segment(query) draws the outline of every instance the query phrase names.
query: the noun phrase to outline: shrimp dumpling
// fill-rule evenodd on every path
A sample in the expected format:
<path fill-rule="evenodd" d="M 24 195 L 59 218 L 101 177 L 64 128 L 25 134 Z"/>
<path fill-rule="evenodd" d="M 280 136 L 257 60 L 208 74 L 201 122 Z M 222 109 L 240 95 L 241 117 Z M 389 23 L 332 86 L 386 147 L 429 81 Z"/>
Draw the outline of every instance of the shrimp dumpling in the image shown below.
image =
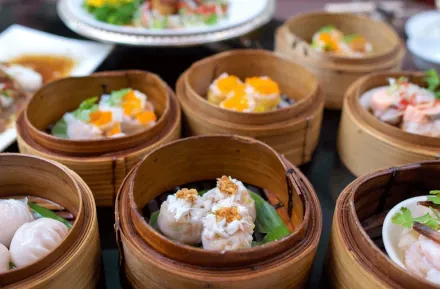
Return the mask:
<path fill-rule="evenodd" d="M 255 222 L 256 216 L 256 210 L 255 203 L 246 187 L 245 187 L 241 181 L 226 176 L 222 176 L 221 178 L 217 180 L 217 184 L 216 188 L 212 189 L 203 195 L 203 202 L 202 207 L 207 211 L 211 211 L 214 206 L 220 202 L 226 199 L 231 199 L 232 202 L 243 206 L 247 209 L 252 221 Z"/>
<path fill-rule="evenodd" d="M 66 225 L 56 220 L 48 218 L 41 218 L 32 222 L 24 224 L 18 229 L 13 238 L 10 247 L 11 260 L 18 269 L 33 263 L 43 258 L 55 249 L 64 239 L 68 233 L 68 229 Z"/>
<path fill-rule="evenodd" d="M 8 248 L 14 235 L 19 228 L 21 226 L 26 223 L 31 222 L 35 219 L 34 218 L 26 203 L 19 200 L 10 199 L 6 200 L 0 200 L 0 243 Z"/>
<path fill-rule="evenodd" d="M 10 254 L 7 248 L 2 244 L 0 244 L 0 274 L 8 271 L 9 269 L 10 258 Z"/>
<path fill-rule="evenodd" d="M 228 200 L 226 200 L 215 206 L 211 212 L 207 216 L 203 218 L 203 222 L 204 228 L 202 234 L 202 240 L 203 248 L 207 250 L 218 250 L 224 252 L 223 251 L 251 248 L 253 238 L 252 236 L 255 225 L 253 224 L 246 208 L 240 205 L 234 205 L 226 207 L 221 203 L 228 202 Z"/>
<path fill-rule="evenodd" d="M 201 234 L 203 226 L 201 219 L 204 213 L 202 208 L 200 208 L 199 204 L 201 200 L 196 189 L 181 189 L 173 195 L 169 195 L 166 201 L 162 203 L 158 219 L 158 226 L 160 230 L 165 236 L 182 243 L 191 245 L 196 244 L 201 242 Z"/>

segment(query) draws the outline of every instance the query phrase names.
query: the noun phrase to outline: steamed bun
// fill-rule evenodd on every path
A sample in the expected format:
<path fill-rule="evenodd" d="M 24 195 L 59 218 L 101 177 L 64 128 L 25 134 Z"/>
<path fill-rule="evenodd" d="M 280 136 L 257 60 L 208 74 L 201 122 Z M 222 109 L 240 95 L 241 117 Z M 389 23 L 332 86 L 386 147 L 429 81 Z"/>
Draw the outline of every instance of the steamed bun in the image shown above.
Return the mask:
<path fill-rule="evenodd" d="M 0 200 L 0 243 L 7 247 L 9 247 L 12 239 L 16 231 L 24 224 L 35 220 L 28 206 L 25 202 L 19 200 L 9 199 L 7 200 Z"/>
<path fill-rule="evenodd" d="M 56 220 L 48 218 L 42 218 L 23 225 L 17 230 L 11 242 L 10 249 L 11 259 L 17 268 L 24 267 L 41 259 L 54 250 L 64 239 L 68 232 L 68 228 L 62 223 Z"/>
<path fill-rule="evenodd" d="M 0 274 L 8 271 L 9 270 L 10 254 L 7 248 L 2 244 L 0 244 Z"/>

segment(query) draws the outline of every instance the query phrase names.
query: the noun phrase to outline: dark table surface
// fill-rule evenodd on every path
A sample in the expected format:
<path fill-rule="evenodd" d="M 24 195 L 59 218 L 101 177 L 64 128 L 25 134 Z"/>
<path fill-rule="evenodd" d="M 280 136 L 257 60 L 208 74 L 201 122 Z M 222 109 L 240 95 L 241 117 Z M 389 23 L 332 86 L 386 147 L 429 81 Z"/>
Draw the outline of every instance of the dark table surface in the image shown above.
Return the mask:
<path fill-rule="evenodd" d="M 354 180 L 354 176 L 344 167 L 338 156 L 336 148 L 336 138 L 340 117 L 340 111 L 333 111 L 325 110 L 319 144 L 314 154 L 311 162 L 300 167 L 313 185 L 319 198 L 323 214 L 323 229 L 321 239 L 309 283 L 309 288 L 318 288 L 320 283 L 323 264 L 328 242 L 334 208 L 338 196 L 345 186 Z M 207 46 L 184 48 L 145 48 L 117 46 L 104 63 L 99 67 L 98 71 L 133 69 L 147 70 L 159 74 L 173 88 L 178 76 L 194 62 L 215 53 L 218 46 Z M 15 23 L 63 36 L 82 39 L 78 35 L 68 29 L 57 16 L 54 1 L 18 1 L 10 1 L 0 0 L 0 32 Z M 98 208 L 98 216 L 103 260 L 100 288 L 120 288 L 117 264 L 118 253 L 117 252 L 113 227 L 114 221 L 114 213 L 112 208 Z M 257 37 L 259 43 L 264 49 L 273 50 L 273 35 L 276 28 L 281 25 L 281 21 L 273 20 L 261 30 Z M 238 48 L 241 46 L 239 41 L 227 41 L 222 47 Z M 404 69 L 413 69 L 411 59 L 406 57 Z M 13 144 L 5 151 L 10 152 L 18 152 L 17 144 Z"/>

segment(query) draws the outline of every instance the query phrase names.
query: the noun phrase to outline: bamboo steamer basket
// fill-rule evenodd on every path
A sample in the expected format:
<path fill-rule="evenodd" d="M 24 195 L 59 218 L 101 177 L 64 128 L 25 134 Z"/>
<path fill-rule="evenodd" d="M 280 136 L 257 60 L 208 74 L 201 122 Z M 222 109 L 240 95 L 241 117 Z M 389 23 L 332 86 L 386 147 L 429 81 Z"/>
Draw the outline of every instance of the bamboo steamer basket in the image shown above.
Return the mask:
<path fill-rule="evenodd" d="M 263 143 L 253 139 L 244 137 L 219 135 L 193 137 L 171 143 L 152 152 L 130 172 L 120 189 L 116 205 L 116 231 L 120 254 L 120 267 L 122 279 L 134 288 L 179 288 L 183 289 L 204 288 L 226 288 L 230 289 L 247 288 L 303 288 L 306 284 L 319 240 L 322 227 L 322 220 L 319 202 L 311 185 L 301 172 L 271 148 Z M 166 238 L 154 230 L 141 215 L 142 208 L 151 200 L 165 191 L 188 182 L 212 180 L 223 174 L 230 175 L 250 184 L 264 188 L 276 195 L 279 200 L 277 206 L 287 208 L 286 214 L 287 220 L 294 228 L 290 235 L 278 241 L 249 249 L 221 253 L 214 251 L 209 251 L 177 243 Z"/>
<path fill-rule="evenodd" d="M 382 240 L 382 225 L 387 212 L 398 203 L 406 199 L 420 195 L 426 195 L 429 190 L 440 188 L 440 161 L 431 161 L 390 168 L 368 174 L 357 179 L 344 189 L 338 199 L 334 216 L 330 244 L 325 272 L 330 288 L 409 288 L 439 288 L 423 279 L 411 274 L 396 264 L 386 255 Z"/>
<path fill-rule="evenodd" d="M 376 87 L 386 85 L 388 77 L 397 78 L 401 76 L 408 77 L 410 81 L 419 85 L 424 86 L 423 77 L 423 73 L 404 72 L 394 73 L 376 73 L 362 78 L 357 81 L 348 89 L 344 103 L 337 144 L 340 158 L 345 165 L 353 174 L 357 176 L 365 174 L 381 168 L 427 160 L 433 160 L 437 159 L 440 151 L 440 139 L 436 138 L 413 134 L 405 132 L 399 128 L 383 123 L 362 107 L 359 100 L 362 95 L 369 90 Z"/>
<path fill-rule="evenodd" d="M 318 142 L 323 112 L 323 97 L 317 81 L 313 75 L 306 69 L 274 53 L 262 50 L 236 50 L 218 54 L 204 59 L 192 65 L 186 72 L 182 74 L 177 83 L 176 92 L 184 113 L 184 127 L 186 135 L 234 134 L 255 138 L 269 145 L 282 154 L 294 165 L 300 165 L 309 161 Z M 208 102 L 206 96 L 209 86 L 218 76 L 225 72 L 235 75 L 242 79 L 253 76 L 268 76 L 278 82 L 282 93 L 295 100 L 295 104 L 274 111 L 262 113 L 244 113 L 223 109 Z"/>
<path fill-rule="evenodd" d="M 300 15 L 289 20 L 277 30 L 275 37 L 275 50 L 311 70 L 319 81 L 325 94 L 325 107 L 331 109 L 341 109 L 345 90 L 357 79 L 372 72 L 395 70 L 400 69 L 405 55 L 405 47 L 394 30 L 386 23 L 373 20 L 363 16 L 341 13 L 314 12 Z M 358 58 L 343 56 L 332 53 L 324 53 L 314 50 L 310 45 L 313 34 L 322 27 L 331 24 L 348 34 L 358 33 L 365 36 L 372 44 L 374 50 L 371 54 Z"/>
<path fill-rule="evenodd" d="M 171 89 L 157 76 L 151 73 L 139 71 L 120 71 L 114 72 L 97 73 L 86 77 L 62 79 L 46 85 L 36 93 L 17 121 L 18 143 L 21 152 L 39 156 L 60 162 L 79 174 L 92 190 L 98 206 L 112 206 L 118 189 L 123 179 L 132 167 L 149 152 L 160 145 L 167 143 L 180 137 L 180 107 Z M 106 91 L 116 90 L 129 87 L 145 92 L 154 105 L 159 117 L 156 126 L 139 133 L 119 138 L 90 141 L 77 141 L 61 139 L 48 134 L 44 131 L 49 125 L 55 123 L 65 112 L 74 110 L 82 100 L 94 95 L 99 95 Z"/>
<path fill-rule="evenodd" d="M 44 258 L 32 264 L 22 268 L 14 269 L 0 275 L 0 287 L 10 289 L 15 288 L 19 289 L 30 288 L 34 289 L 41 288 L 49 289 L 70 288 L 95 288 L 99 280 L 100 257 L 100 249 L 96 208 L 92 193 L 83 180 L 75 173 L 69 169 L 55 162 L 32 156 L 20 154 L 0 154 L 0 198 L 7 198 L 11 196 L 29 195 L 43 198 L 55 202 L 65 208 L 76 217 L 72 227 L 64 240 L 57 248 Z"/>

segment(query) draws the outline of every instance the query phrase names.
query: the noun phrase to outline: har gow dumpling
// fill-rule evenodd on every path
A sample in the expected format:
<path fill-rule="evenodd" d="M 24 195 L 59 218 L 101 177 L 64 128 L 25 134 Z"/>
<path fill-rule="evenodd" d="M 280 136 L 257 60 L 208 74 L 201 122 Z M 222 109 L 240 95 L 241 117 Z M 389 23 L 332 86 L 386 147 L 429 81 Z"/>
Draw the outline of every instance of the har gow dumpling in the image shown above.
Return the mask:
<path fill-rule="evenodd" d="M 7 248 L 2 244 L 0 244 L 0 274 L 5 272 L 9 271 L 10 255 L 10 254 Z"/>
<path fill-rule="evenodd" d="M 201 219 L 203 216 L 203 211 L 199 206 L 201 200 L 196 189 L 181 189 L 173 195 L 169 195 L 166 201 L 162 203 L 158 219 L 158 226 L 161 232 L 166 236 L 174 240 L 191 245 L 200 243 L 203 226 Z"/>
<path fill-rule="evenodd" d="M 26 223 L 31 222 L 35 219 L 34 218 L 28 206 L 25 202 L 19 200 L 10 199 L 6 200 L 0 200 L 0 243 L 7 247 L 9 247 L 12 239 L 19 227 Z"/>
<path fill-rule="evenodd" d="M 10 247 L 11 260 L 17 268 L 23 267 L 35 262 L 43 258 L 55 249 L 65 238 L 68 232 L 68 228 L 62 223 L 56 220 L 48 218 L 41 218 L 32 222 L 24 224 L 18 229 L 13 238 Z"/>
<path fill-rule="evenodd" d="M 217 187 L 211 190 L 204 194 L 203 199 L 203 207 L 208 211 L 212 210 L 213 207 L 220 202 L 226 199 L 230 199 L 232 203 L 237 203 L 245 207 L 248 211 L 248 213 L 251 217 L 252 222 L 255 222 L 256 216 L 256 210 L 255 203 L 246 187 L 245 187 L 241 181 L 226 176 L 222 176 L 221 178 L 217 180 Z"/>
<path fill-rule="evenodd" d="M 202 234 L 202 240 L 203 248 L 207 250 L 215 250 L 224 251 L 251 248 L 253 238 L 252 236 L 255 225 L 253 224 L 246 208 L 240 205 L 233 205 L 229 207 L 225 207 L 221 204 L 213 208 L 213 211 L 203 218 L 203 224 L 204 228 Z M 230 202 L 227 199 L 226 202 Z"/>

